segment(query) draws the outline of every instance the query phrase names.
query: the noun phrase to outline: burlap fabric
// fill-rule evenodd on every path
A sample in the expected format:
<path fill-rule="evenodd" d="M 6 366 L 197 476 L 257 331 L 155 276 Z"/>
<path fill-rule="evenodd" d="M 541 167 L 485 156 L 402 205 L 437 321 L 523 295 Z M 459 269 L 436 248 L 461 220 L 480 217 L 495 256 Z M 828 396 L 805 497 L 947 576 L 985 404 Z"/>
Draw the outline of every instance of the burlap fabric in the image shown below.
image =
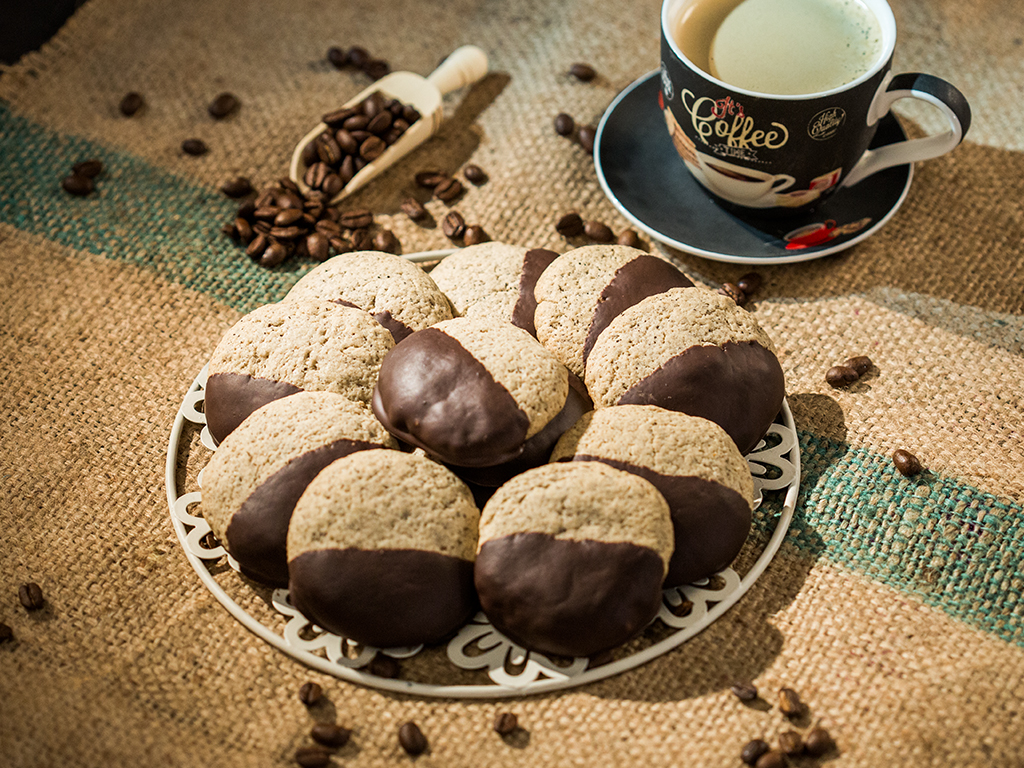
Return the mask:
<path fill-rule="evenodd" d="M 481 165 L 491 180 L 469 190 L 456 207 L 498 240 L 565 250 L 553 224 L 570 207 L 621 230 L 627 224 L 603 196 L 587 153 L 551 130 L 559 110 L 594 123 L 621 88 L 658 65 L 658 0 L 517 0 L 513 2 L 268 2 L 90 0 L 49 45 L 0 74 L 0 530 L 0 617 L 16 638 L 0 646 L 0 764 L 7 766 L 289 766 L 314 720 L 335 718 L 355 732 L 333 763 L 376 766 L 408 762 L 394 736 L 400 722 L 418 720 L 431 743 L 419 766 L 578 765 L 734 766 L 744 742 L 790 728 L 773 701 L 781 685 L 796 689 L 838 741 L 826 764 L 838 766 L 1019 766 L 1024 764 L 1024 611 L 1021 606 L 1024 484 L 1024 98 L 1024 33 L 1016 0 L 898 0 L 897 70 L 931 72 L 957 83 L 972 103 L 975 123 L 954 154 L 919 166 L 906 204 L 879 234 L 841 255 L 801 264 L 760 268 L 766 282 L 751 306 L 780 349 L 805 464 L 792 532 L 764 575 L 737 605 L 695 639 L 634 671 L 566 693 L 502 702 L 468 702 L 390 695 L 310 671 L 242 628 L 205 589 L 185 559 L 170 523 L 163 482 L 167 438 L 183 395 L 221 335 L 244 311 L 281 296 L 311 264 L 297 261 L 271 272 L 256 267 L 218 231 L 235 209 L 217 187 L 238 172 L 262 184 L 284 174 L 292 146 L 314 118 L 369 84 L 363 74 L 337 71 L 324 60 L 328 46 L 362 44 L 397 68 L 426 73 L 460 43 L 478 43 L 492 58 L 489 77 L 446 101 L 447 122 L 439 135 L 353 201 L 376 211 L 408 253 L 449 246 L 439 227 L 419 227 L 397 211 L 416 170 Z M 94 196 L 78 200 L 59 189 L 70 164 L 91 156 L 107 165 Z M 824 370 L 851 354 L 868 354 L 877 370 L 845 391 L 826 385 Z M 673 253 L 690 276 L 713 287 L 750 269 Z M 239 95 L 243 109 L 229 121 L 211 121 L 205 105 L 225 89 Z M 911 480 L 896 474 L 888 455 L 901 446 L 920 456 L 928 471 Z M 754 680 L 772 708 L 743 707 L 727 689 L 734 679 Z M 490 729 L 498 711 L 515 711 L 524 730 L 507 743 Z M 39 582 L 47 607 L 29 614 L 17 600 L 18 585 Z M 295 694 L 307 679 L 322 683 L 328 703 L 307 711 Z M 149 106 L 130 120 L 116 106 L 131 89 L 143 93 Z M 573 61 L 590 61 L 601 75 L 586 85 L 564 75 Z M 931 112 L 903 110 L 911 133 L 935 128 Z M 204 157 L 185 156 L 178 147 L 195 135 L 212 148 Z M 427 206 L 438 219 L 448 209 L 435 200 Z"/>

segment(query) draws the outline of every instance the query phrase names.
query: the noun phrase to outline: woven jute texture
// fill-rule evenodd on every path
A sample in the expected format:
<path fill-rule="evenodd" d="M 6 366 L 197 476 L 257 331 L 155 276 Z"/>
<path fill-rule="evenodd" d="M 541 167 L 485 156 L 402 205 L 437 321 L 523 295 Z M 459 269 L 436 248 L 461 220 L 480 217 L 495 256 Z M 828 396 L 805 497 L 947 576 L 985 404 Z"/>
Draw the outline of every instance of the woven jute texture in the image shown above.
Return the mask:
<path fill-rule="evenodd" d="M 312 265 L 308 260 L 262 270 L 219 232 L 236 207 L 217 188 L 239 173 L 262 185 L 285 174 L 292 148 L 319 116 L 371 84 L 365 75 L 329 65 L 327 47 L 361 45 L 396 68 L 427 74 L 456 46 L 474 42 L 490 55 L 490 72 L 480 83 L 447 96 L 441 132 L 349 203 L 370 208 L 409 253 L 451 247 L 437 223 L 453 207 L 498 240 L 565 251 L 553 224 L 571 208 L 622 231 L 629 224 L 603 195 L 590 156 L 551 128 L 558 111 L 594 125 L 619 91 L 658 66 L 659 0 L 372 1 L 89 0 L 50 43 L 0 73 L 0 616 L 14 639 L 0 644 L 0 766 L 289 766 L 316 721 L 338 721 L 354 733 L 330 764 L 369 766 L 737 766 L 744 743 L 822 722 L 838 744 L 824 759 L 797 758 L 797 766 L 1024 766 L 1024 436 L 1024 34 L 1017 0 L 892 0 L 900 32 L 894 68 L 933 73 L 960 87 L 975 117 L 966 141 L 948 156 L 919 165 L 905 204 L 877 234 L 842 254 L 803 263 L 756 268 L 765 280 L 749 306 L 777 343 L 801 446 L 803 474 L 792 527 L 775 559 L 739 602 L 694 639 L 632 671 L 570 691 L 502 701 L 459 701 L 387 693 L 310 670 L 245 629 L 216 600 L 189 564 L 172 526 L 164 484 L 168 438 L 183 396 L 225 330 L 251 308 L 280 298 Z M 490 176 L 451 205 L 428 201 L 434 224 L 415 225 L 398 209 L 421 169 L 457 172 L 472 161 Z M 697 281 L 715 287 L 753 269 L 654 247 Z M 92 157 L 106 165 L 93 196 L 72 199 L 59 188 L 72 163 Z M 826 369 L 855 353 L 871 356 L 874 369 L 841 391 L 824 383 Z M 431 747 L 414 761 L 401 750 L 395 733 L 409 719 L 419 723 Z M 917 136 L 942 128 L 932 109 L 898 105 L 907 132 Z M 810 712 L 791 724 L 775 704 L 781 686 L 797 689 Z M 205 106 L 223 90 L 238 95 L 242 109 L 226 121 L 211 120 Z M 912 479 L 897 474 L 889 457 L 897 447 L 915 452 L 927 469 Z M 18 587 L 39 583 L 46 605 L 29 613 L 19 602 Z M 522 728 L 505 740 L 491 729 L 497 713 L 515 712 Z M 744 706 L 728 689 L 738 680 L 756 683 L 763 700 Z M 129 90 L 143 94 L 147 106 L 129 120 L 116 107 Z M 322 684 L 325 700 L 307 709 L 296 694 L 306 680 Z M 585 84 L 565 74 L 578 60 L 594 65 L 599 77 Z M 183 154 L 180 142 L 196 136 L 211 148 L 202 158 Z M 267 612 L 262 593 L 250 592 L 252 609 Z M 222 566 L 217 578 L 238 585 L 239 576 Z"/>

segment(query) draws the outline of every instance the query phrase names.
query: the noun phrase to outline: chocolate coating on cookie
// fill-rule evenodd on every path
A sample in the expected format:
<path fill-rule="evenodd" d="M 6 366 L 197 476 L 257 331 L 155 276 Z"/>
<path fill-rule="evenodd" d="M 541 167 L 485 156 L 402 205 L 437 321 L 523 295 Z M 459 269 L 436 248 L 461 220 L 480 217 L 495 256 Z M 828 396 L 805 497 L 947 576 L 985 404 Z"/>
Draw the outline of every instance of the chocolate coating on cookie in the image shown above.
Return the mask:
<path fill-rule="evenodd" d="M 617 646 L 639 633 L 657 614 L 661 600 L 660 586 L 664 572 L 663 560 L 653 550 L 630 543 L 558 539 L 543 533 L 519 533 L 484 542 L 477 555 L 474 580 L 483 610 L 495 627 L 523 647 L 544 653 L 572 656 L 585 656 Z"/>
<path fill-rule="evenodd" d="M 559 253 L 546 249 L 532 249 L 525 254 L 519 286 L 519 296 L 512 312 L 511 322 L 536 337 L 535 314 L 537 303 L 534 291 L 537 281 L 545 269 L 558 257 Z"/>
<path fill-rule="evenodd" d="M 391 333 L 396 343 L 404 338 L 414 332 L 414 329 L 403 323 L 393 316 L 389 310 L 378 310 L 370 313 L 381 325 Z M 338 305 L 361 309 L 356 304 L 342 299 L 330 299 L 331 303 L 340 304 Z"/>
<path fill-rule="evenodd" d="M 279 399 L 303 391 L 298 387 L 290 383 L 252 377 L 246 374 L 225 372 L 210 374 L 207 380 L 204 393 L 207 427 L 215 442 L 219 444 L 251 414 L 262 406 Z"/>
<path fill-rule="evenodd" d="M 305 616 L 327 630 L 367 645 L 384 648 L 439 642 L 465 623 L 473 614 L 478 604 L 473 585 L 473 562 L 435 552 L 408 549 L 368 550 L 349 548 L 328 548 L 302 552 L 289 563 L 292 574 L 290 600 Z"/>
<path fill-rule="evenodd" d="M 659 368 L 630 387 L 618 400 L 618 404 L 656 405 L 663 408 L 705 418 L 722 426 L 733 439 L 743 455 L 755 448 L 778 413 L 785 395 L 784 373 L 775 354 L 756 342 L 726 342 L 720 345 L 694 346 L 664 361 Z"/>

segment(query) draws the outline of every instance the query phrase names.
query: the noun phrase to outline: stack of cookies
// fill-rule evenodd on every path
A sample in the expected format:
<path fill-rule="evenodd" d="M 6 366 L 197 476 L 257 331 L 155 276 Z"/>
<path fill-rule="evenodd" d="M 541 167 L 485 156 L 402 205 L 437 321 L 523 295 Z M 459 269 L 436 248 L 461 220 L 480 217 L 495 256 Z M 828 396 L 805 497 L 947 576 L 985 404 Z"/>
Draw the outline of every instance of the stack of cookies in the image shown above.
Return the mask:
<path fill-rule="evenodd" d="M 460 249 L 428 274 L 401 257 L 371 251 L 337 256 L 307 273 L 281 303 L 258 308 L 228 331 L 210 358 L 205 407 L 208 426 L 219 447 L 203 476 L 203 514 L 247 578 L 289 588 L 291 601 L 311 622 L 361 643 L 383 648 L 441 642 L 481 608 L 496 628 L 527 649 L 566 656 L 590 656 L 620 645 L 640 633 L 657 615 L 663 589 L 707 578 L 734 561 L 750 530 L 753 488 L 744 454 L 756 447 L 782 406 L 785 382 L 771 341 L 751 315 L 727 298 L 693 283 L 668 261 L 627 246 L 589 245 L 563 254 L 492 242 Z"/>

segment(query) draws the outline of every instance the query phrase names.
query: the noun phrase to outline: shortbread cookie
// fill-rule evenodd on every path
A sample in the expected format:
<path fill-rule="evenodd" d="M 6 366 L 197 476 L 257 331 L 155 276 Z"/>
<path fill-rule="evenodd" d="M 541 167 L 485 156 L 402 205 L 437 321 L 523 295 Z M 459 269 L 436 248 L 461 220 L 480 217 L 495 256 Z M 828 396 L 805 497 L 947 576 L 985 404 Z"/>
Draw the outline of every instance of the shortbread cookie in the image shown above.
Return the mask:
<path fill-rule="evenodd" d="M 392 333 L 396 342 L 413 332 L 454 317 L 449 302 L 430 276 L 417 265 L 400 256 L 378 251 L 361 251 L 336 256 L 311 270 L 296 283 L 286 296 L 285 300 L 325 300 L 366 310 Z"/>
<path fill-rule="evenodd" d="M 572 371 L 583 378 L 587 360 L 599 335 L 618 314 L 645 298 L 672 288 L 692 286 L 692 282 L 669 262 L 638 249 L 617 245 L 591 245 L 575 249 L 564 254 L 547 267 L 537 282 L 535 293 L 537 303 L 535 318 L 538 339 Z"/>
<path fill-rule="evenodd" d="M 330 462 L 360 450 L 385 448 L 398 449 L 398 444 L 373 415 L 368 406 L 331 392 L 301 392 L 265 405 L 250 415 L 223 441 L 203 472 L 201 511 L 215 535 L 238 562 L 243 573 L 259 581 L 283 587 L 288 583 L 286 537 L 293 508 L 310 481 Z"/>
<path fill-rule="evenodd" d="M 458 315 L 509 322 L 536 336 L 534 317 L 536 302 L 533 288 L 544 269 L 559 256 L 556 252 L 544 249 L 530 249 L 498 242 L 488 242 L 466 247 L 446 257 L 430 274 L 434 281 L 449 299 Z"/>
<path fill-rule="evenodd" d="M 344 395 L 355 401 L 369 404 L 382 360 L 394 344 L 391 334 L 365 311 L 322 301 L 295 301 L 262 306 L 240 319 L 219 342 L 210 360 L 205 388 L 205 412 L 210 433 L 217 442 L 221 441 L 252 412 L 271 401 L 302 391 L 329 391 Z"/>
<path fill-rule="evenodd" d="M 473 585 L 473 564 L 478 534 L 479 512 L 467 487 L 445 468 L 425 457 L 394 451 L 361 451 L 328 465 L 309 485 L 294 509 L 287 540 L 291 602 L 311 621 L 332 632 L 367 645 L 384 648 L 439 642 L 458 629 L 472 616 L 478 606 Z"/>
<path fill-rule="evenodd" d="M 374 412 L 391 433 L 445 463 L 473 467 L 498 465 L 521 456 L 526 441 L 543 430 L 565 405 L 568 389 L 568 370 L 527 332 L 510 324 L 458 317 L 408 336 L 385 358 L 373 399 Z"/>
<path fill-rule="evenodd" d="M 493 625 L 518 644 L 538 652 L 583 657 L 617 646 L 635 636 L 656 616 L 660 606 L 662 584 L 672 552 L 673 532 L 667 502 L 648 481 L 598 462 L 570 462 L 545 465 L 517 476 L 497 490 L 483 509 L 474 577 L 482 608 Z"/>
<path fill-rule="evenodd" d="M 592 350 L 584 381 L 597 407 L 621 404 L 646 404 L 706 418 L 725 428 L 743 455 L 754 449 L 782 407 L 785 392 L 784 377 L 772 341 L 749 312 L 737 306 L 732 299 L 705 288 L 674 289 L 645 299 L 621 313 L 603 332 Z"/>
<path fill-rule="evenodd" d="M 675 587 L 708 577 L 728 566 L 740 551 L 750 530 L 753 495 L 753 483 L 748 465 L 727 433 L 719 426 L 705 419 L 652 406 L 624 405 L 599 409 L 584 416 L 559 440 L 551 456 L 552 461 L 598 461 L 639 476 L 651 482 L 668 501 L 674 529 L 674 550 L 665 581 L 665 587 Z"/>

